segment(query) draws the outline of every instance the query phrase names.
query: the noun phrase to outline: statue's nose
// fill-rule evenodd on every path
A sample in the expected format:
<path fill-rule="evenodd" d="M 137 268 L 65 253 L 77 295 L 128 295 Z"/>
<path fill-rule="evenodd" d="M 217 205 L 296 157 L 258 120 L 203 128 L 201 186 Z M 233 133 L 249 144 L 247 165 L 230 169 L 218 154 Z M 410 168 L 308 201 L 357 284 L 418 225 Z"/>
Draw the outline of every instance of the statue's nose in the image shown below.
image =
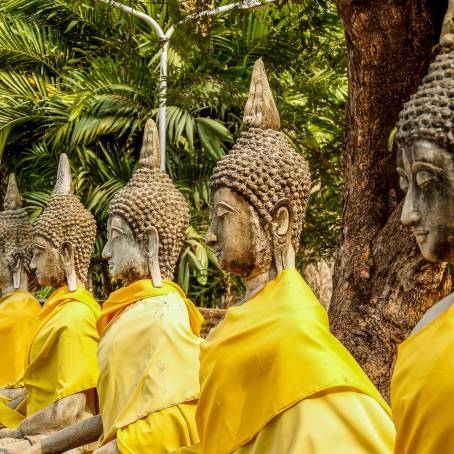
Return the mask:
<path fill-rule="evenodd" d="M 410 185 L 409 189 L 405 196 L 404 202 L 401 215 L 401 222 L 404 226 L 409 227 L 415 226 L 420 224 L 422 218 L 420 209 L 420 201 L 413 186 Z"/>
<path fill-rule="evenodd" d="M 208 245 L 214 245 L 217 241 L 217 237 L 213 232 L 209 231 L 208 231 L 206 235 L 206 236 L 205 240 Z"/>
<path fill-rule="evenodd" d="M 401 216 L 401 221 L 403 225 L 408 227 L 410 226 L 414 226 L 420 223 L 421 219 L 421 215 L 414 205 L 411 200 L 406 199 L 403 208 Z"/>
<path fill-rule="evenodd" d="M 111 258 L 111 252 L 108 244 L 107 242 L 103 249 L 101 254 L 103 259 L 106 260 L 112 259 Z"/>

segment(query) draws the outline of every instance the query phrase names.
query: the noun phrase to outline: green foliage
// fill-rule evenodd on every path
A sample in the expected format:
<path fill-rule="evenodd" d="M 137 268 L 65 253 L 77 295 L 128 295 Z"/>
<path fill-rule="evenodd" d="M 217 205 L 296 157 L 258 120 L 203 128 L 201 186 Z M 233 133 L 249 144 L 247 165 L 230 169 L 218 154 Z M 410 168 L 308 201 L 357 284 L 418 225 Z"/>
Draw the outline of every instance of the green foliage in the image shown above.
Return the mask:
<path fill-rule="evenodd" d="M 206 34 L 191 22 L 178 26 L 169 46 L 168 106 L 167 111 L 167 170 L 191 205 L 191 224 L 177 270 L 178 281 L 200 305 L 223 304 L 243 290 L 239 281 L 218 269 L 215 258 L 203 240 L 208 224 L 208 180 L 216 161 L 226 153 L 240 131 L 243 108 L 247 97 L 251 69 L 258 56 L 264 58 L 280 112 L 283 129 L 295 146 L 310 162 L 314 187 L 302 242 L 305 260 L 332 255 L 336 243 L 342 202 L 340 198 L 342 129 L 346 94 L 346 77 L 343 35 L 334 7 L 323 0 L 302 0 L 297 3 L 283 3 L 253 11 L 238 11 L 213 18 Z M 103 297 L 115 286 L 101 260 L 108 204 L 114 193 L 128 181 L 138 157 L 143 125 L 149 116 L 158 117 L 159 39 L 141 22 L 107 4 L 92 0 L 3 0 L 0 6 L 0 153 L 2 190 L 9 171 L 16 171 L 32 220 L 37 217 L 46 203 L 53 186 L 59 153 L 63 151 L 70 156 L 77 193 L 98 220 L 98 235 L 92 269 L 93 285 L 98 296 Z M 126 3 L 153 16 L 166 28 L 188 14 L 176 4 L 152 3 L 148 0 L 135 0 Z M 304 258 L 300 253 L 299 266 Z"/>

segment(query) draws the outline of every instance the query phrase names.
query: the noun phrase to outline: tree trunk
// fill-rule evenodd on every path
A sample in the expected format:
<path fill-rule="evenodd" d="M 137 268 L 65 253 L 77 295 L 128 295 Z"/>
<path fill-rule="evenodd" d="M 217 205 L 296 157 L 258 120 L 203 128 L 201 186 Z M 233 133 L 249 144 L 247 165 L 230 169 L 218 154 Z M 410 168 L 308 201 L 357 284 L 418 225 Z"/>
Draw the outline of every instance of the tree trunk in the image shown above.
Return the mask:
<path fill-rule="evenodd" d="M 389 385 L 398 344 L 404 340 L 426 310 L 450 291 L 450 276 L 446 265 L 429 263 L 422 259 L 413 236 L 400 225 L 401 198 L 395 167 L 396 153 L 389 150 L 389 138 L 403 104 L 416 90 L 434 57 L 433 47 L 437 44 L 442 21 L 447 5 L 446 1 L 434 2 L 430 0 L 335 0 L 345 28 L 348 57 L 349 94 L 346 117 L 345 152 L 344 162 L 345 198 L 341 236 L 335 267 L 333 296 L 330 308 L 330 315 L 333 332 L 352 353 L 383 394 L 389 399 Z"/>

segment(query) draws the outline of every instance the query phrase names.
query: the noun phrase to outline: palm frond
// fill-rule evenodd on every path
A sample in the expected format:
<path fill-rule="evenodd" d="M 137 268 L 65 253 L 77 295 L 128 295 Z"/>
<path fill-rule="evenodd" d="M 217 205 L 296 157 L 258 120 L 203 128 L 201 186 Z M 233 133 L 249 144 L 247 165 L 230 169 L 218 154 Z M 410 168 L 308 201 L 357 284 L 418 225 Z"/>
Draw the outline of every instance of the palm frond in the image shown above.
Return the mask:
<path fill-rule="evenodd" d="M 35 69 L 42 72 L 43 70 L 58 74 L 66 64 L 71 57 L 72 53 L 63 40 L 61 33 L 47 27 L 41 27 L 36 24 L 28 22 L 24 19 L 0 12 L 0 68 L 14 68 Z"/>

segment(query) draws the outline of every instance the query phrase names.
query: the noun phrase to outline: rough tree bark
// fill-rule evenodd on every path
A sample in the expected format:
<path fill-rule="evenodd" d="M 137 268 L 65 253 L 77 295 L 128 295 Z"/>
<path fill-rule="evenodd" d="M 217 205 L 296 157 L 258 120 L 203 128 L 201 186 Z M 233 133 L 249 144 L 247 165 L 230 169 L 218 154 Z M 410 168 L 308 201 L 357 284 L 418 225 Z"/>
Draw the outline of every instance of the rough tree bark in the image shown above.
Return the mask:
<path fill-rule="evenodd" d="M 334 275 L 334 287 L 330 310 L 330 315 L 333 332 L 352 353 L 384 395 L 389 399 L 389 384 L 398 344 L 404 340 L 425 311 L 449 292 L 450 280 L 447 266 L 439 264 L 431 264 L 422 259 L 413 237 L 400 225 L 401 199 L 395 168 L 395 151 L 388 151 L 389 137 L 404 102 L 415 92 L 432 60 L 447 2 L 426 0 L 335 0 L 345 28 L 348 57 L 349 96 L 347 105 L 344 166 L 345 188 L 345 201 L 342 228 Z"/>

